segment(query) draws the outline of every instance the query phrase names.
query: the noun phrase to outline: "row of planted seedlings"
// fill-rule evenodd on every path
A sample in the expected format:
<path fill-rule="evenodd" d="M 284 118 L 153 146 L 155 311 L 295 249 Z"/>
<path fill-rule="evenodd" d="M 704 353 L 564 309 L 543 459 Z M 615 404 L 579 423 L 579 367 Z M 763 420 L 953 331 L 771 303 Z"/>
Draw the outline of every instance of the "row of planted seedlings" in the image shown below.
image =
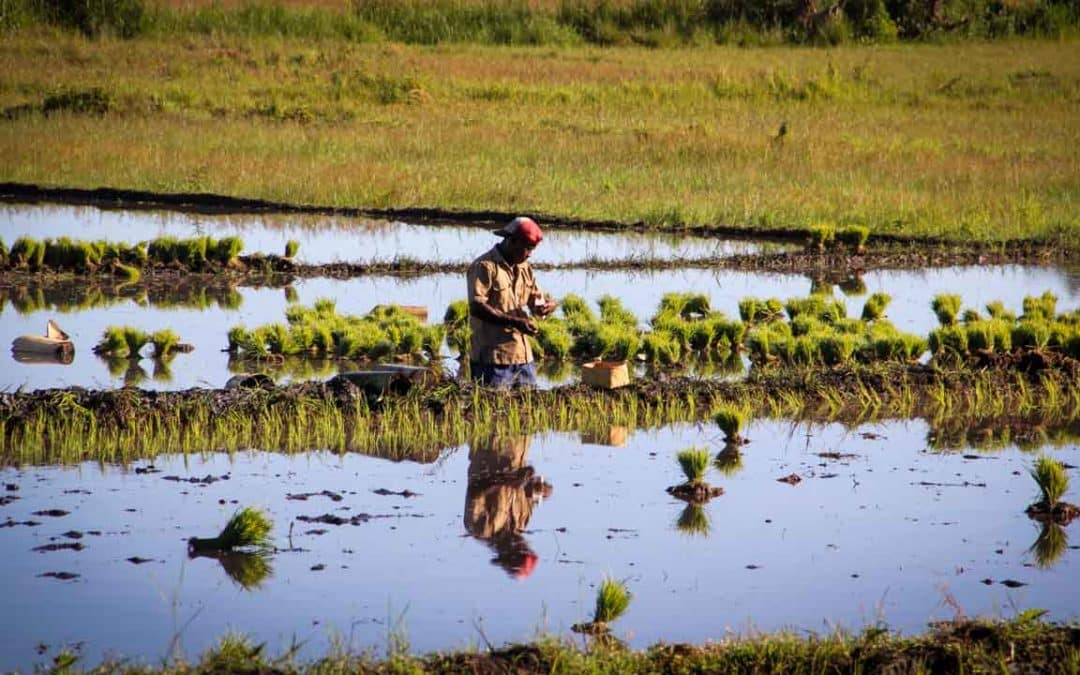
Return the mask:
<path fill-rule="evenodd" d="M 852 424 L 895 418 L 971 418 L 974 424 L 992 414 L 999 404 L 1031 420 L 1052 420 L 1055 425 L 1072 424 L 1080 415 L 1080 381 L 1058 369 L 1035 374 L 1003 370 L 914 370 L 899 364 L 876 364 L 823 372 L 809 381 L 802 371 L 779 367 L 754 371 L 740 381 L 700 380 L 642 381 L 634 386 L 609 391 L 572 388 L 500 392 L 453 382 L 418 388 L 392 399 L 392 405 L 372 401 L 332 381 L 253 389 L 146 392 L 136 389 L 17 392 L 0 398 L 0 464 L 72 463 L 89 460 L 123 462 L 165 454 L 253 448 L 294 453 L 318 448 L 341 452 L 352 451 L 397 459 L 431 460 L 444 448 L 460 446 L 474 434 L 593 430 L 619 426 L 630 430 L 698 420 L 724 402 L 733 402 L 759 416 L 835 421 Z M 974 390 L 995 391 L 994 399 L 974 394 Z"/>
<path fill-rule="evenodd" d="M 1063 353 L 1075 359 L 1080 359 L 1080 309 L 1058 313 L 1056 296 L 1048 291 L 1039 296 L 1026 296 L 1022 305 L 1023 313 L 1018 316 L 1007 310 L 1001 302 L 992 302 L 985 306 L 985 315 L 973 308 L 962 308 L 961 296 L 954 294 L 936 295 L 932 302 L 932 308 L 940 324 L 929 336 L 929 346 L 935 355 L 968 359 L 979 358 L 982 362 L 993 363 L 992 355 L 1003 355 L 1025 350 L 1033 350 Z"/>
<path fill-rule="evenodd" d="M 96 308 L 110 307 L 122 303 L 131 302 L 143 307 L 153 307 L 161 309 L 177 308 L 206 309 L 217 307 L 228 310 L 239 309 L 243 303 L 243 296 L 235 286 L 223 285 L 208 286 L 199 284 L 166 285 L 162 284 L 144 285 L 137 282 L 125 282 L 114 285 L 104 285 L 84 282 L 80 279 L 77 284 L 43 285 L 16 285 L 0 288 L 0 314 L 8 304 L 21 316 L 41 311 L 52 311 L 60 313 L 73 313 Z"/>
<path fill-rule="evenodd" d="M 53 271 L 70 271 L 86 273 L 107 269 L 132 282 L 140 278 L 140 269 L 151 267 L 165 267 L 195 271 L 211 271 L 236 265 L 244 245 L 241 238 L 233 236 L 219 238 L 200 236 L 188 238 L 166 237 L 132 243 L 97 240 L 93 241 L 75 240 L 65 236 L 40 240 L 25 236 L 18 238 L 8 249 L 0 238 L 0 270 Z M 298 251 L 300 243 L 290 239 L 286 245 L 283 258 L 290 261 Z M 278 256 L 255 256 L 267 261 Z"/>

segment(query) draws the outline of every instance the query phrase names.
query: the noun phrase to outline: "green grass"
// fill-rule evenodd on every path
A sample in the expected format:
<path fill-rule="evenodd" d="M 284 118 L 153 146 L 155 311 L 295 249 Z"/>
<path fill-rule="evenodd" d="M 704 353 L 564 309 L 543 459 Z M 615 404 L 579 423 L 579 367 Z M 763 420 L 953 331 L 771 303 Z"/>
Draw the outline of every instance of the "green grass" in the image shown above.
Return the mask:
<path fill-rule="evenodd" d="M 872 235 L 943 237 L 962 241 L 1047 240 L 1080 247 L 1080 224 L 1075 203 L 1080 156 L 1075 143 L 1080 64 L 1075 40 L 868 47 L 741 49 L 714 46 L 669 50 L 450 46 L 428 47 L 220 35 L 87 41 L 70 35 L 23 30 L 0 42 L 0 62 L 5 63 L 0 109 L 39 106 L 58 91 L 100 89 L 111 103 L 103 114 L 70 109 L 15 114 L 0 127 L 0 180 L 80 187 L 107 186 L 169 192 L 205 192 L 309 204 L 376 207 L 434 206 L 462 210 L 494 209 L 681 228 L 702 225 L 805 230 L 815 222 L 868 228 Z M 782 146 L 772 140 L 784 120 L 789 128 Z"/>
<path fill-rule="evenodd" d="M 713 422 L 724 432 L 726 442 L 739 442 L 742 438 L 741 434 L 746 422 L 746 415 L 744 411 L 734 406 L 726 405 L 721 407 L 713 413 Z"/>

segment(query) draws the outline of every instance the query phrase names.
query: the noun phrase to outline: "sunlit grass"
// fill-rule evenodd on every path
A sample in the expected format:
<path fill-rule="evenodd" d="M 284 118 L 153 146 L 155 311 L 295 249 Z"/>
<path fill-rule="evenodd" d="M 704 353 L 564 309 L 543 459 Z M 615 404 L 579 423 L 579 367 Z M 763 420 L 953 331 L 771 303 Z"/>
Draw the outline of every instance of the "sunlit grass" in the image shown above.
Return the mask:
<path fill-rule="evenodd" d="M 1068 489 L 1069 479 L 1063 464 L 1046 455 L 1040 455 L 1029 472 L 1039 489 L 1039 503 L 1051 508 L 1058 504 Z"/>
<path fill-rule="evenodd" d="M 898 233 L 984 240 L 1062 236 L 1076 244 L 1079 230 L 1074 199 L 1080 167 L 1074 101 L 1080 77 L 1076 46 L 1072 41 L 863 48 L 742 50 L 717 47 L 663 51 L 454 47 L 429 48 L 233 38 L 86 42 L 69 36 L 15 35 L 0 45 L 7 80 L 0 92 L 0 108 L 36 103 L 58 88 L 101 87 L 116 107 L 102 116 L 69 113 L 20 115 L 0 127 L 1 180 L 90 187 L 103 185 L 175 192 L 205 192 L 344 206 L 436 206 L 454 209 L 497 209 L 648 223 L 661 228 L 703 224 L 803 228 L 820 221 L 869 226 L 871 234 Z M 771 141 L 784 120 L 789 130 L 781 147 Z"/>

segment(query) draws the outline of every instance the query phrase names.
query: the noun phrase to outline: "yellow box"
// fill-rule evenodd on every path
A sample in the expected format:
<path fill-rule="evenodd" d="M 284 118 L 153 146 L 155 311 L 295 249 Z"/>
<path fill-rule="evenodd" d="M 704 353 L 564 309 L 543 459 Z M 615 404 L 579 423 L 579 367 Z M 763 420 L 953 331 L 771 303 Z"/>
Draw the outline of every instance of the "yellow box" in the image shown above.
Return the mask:
<path fill-rule="evenodd" d="M 627 362 L 623 361 L 597 361 L 583 364 L 581 374 L 581 379 L 584 384 L 607 389 L 612 389 L 628 385 L 630 380 Z"/>

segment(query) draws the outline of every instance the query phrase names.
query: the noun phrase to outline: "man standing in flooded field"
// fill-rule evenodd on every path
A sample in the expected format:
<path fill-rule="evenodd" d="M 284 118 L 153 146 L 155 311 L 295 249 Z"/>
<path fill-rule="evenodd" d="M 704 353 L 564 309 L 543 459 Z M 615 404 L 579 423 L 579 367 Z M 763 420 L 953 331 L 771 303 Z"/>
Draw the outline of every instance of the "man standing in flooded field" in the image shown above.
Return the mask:
<path fill-rule="evenodd" d="M 503 240 L 471 263 L 467 275 L 471 335 L 470 366 L 473 379 L 482 384 L 499 387 L 536 385 L 536 370 L 528 337 L 537 334 L 537 325 L 532 317 L 544 317 L 556 310 L 557 302 L 545 298 L 527 261 L 544 237 L 540 228 L 531 218 L 519 217 L 494 232 Z"/>

